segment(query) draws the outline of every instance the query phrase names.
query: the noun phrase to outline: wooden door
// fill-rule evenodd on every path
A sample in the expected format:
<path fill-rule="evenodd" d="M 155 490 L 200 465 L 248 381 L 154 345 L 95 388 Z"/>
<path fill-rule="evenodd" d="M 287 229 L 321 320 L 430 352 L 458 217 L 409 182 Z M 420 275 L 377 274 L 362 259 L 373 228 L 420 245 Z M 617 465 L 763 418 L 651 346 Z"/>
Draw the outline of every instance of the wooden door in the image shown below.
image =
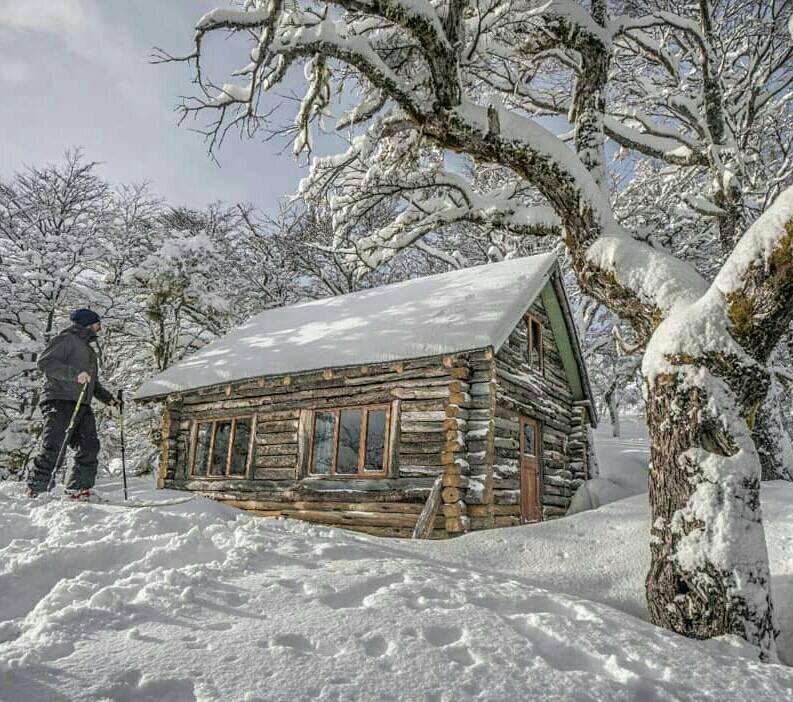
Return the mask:
<path fill-rule="evenodd" d="M 536 420 L 521 416 L 520 427 L 520 491 L 521 523 L 541 521 L 542 517 L 540 498 L 540 459 L 542 443 L 539 424 Z"/>

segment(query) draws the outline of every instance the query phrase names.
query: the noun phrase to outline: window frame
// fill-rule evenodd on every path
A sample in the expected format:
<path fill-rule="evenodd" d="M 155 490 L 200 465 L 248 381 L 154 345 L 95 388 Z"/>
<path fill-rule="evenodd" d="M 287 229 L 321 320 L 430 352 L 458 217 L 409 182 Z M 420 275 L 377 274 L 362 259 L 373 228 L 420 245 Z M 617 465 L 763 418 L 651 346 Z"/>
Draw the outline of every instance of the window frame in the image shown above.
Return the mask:
<path fill-rule="evenodd" d="M 249 478 L 254 459 L 255 449 L 256 421 L 258 417 L 254 414 L 225 417 L 194 418 L 191 433 L 191 442 L 188 479 L 213 480 L 243 480 Z M 236 436 L 237 420 L 250 420 L 250 433 L 245 471 L 241 474 L 230 474 L 234 443 Z M 222 475 L 210 475 L 211 461 L 213 456 L 218 423 L 231 422 L 228 448 L 226 454 L 225 469 Z M 195 466 L 198 450 L 198 436 L 201 425 L 211 424 L 212 426 L 207 455 L 207 462 L 204 475 L 195 473 Z"/>
<path fill-rule="evenodd" d="M 359 405 L 342 405 L 325 408 L 319 408 L 311 410 L 308 425 L 309 431 L 307 453 L 308 457 L 305 478 L 310 479 L 342 480 L 347 479 L 382 479 L 390 477 L 391 463 L 390 447 L 391 443 L 391 427 L 392 407 L 390 402 Z M 356 473 L 336 473 L 336 469 L 338 457 L 338 445 L 342 411 L 358 410 L 362 412 L 358 456 L 358 468 Z M 316 426 L 317 418 L 320 413 L 334 413 L 333 446 L 331 468 L 329 473 L 312 473 L 314 463 Z M 384 412 L 383 468 L 379 471 L 365 470 L 369 414 L 371 410 Z"/>
<path fill-rule="evenodd" d="M 542 321 L 536 316 L 530 313 L 525 314 L 527 333 L 527 344 L 526 361 L 529 368 L 535 370 L 544 375 L 544 349 L 543 338 L 544 326 Z M 538 363 L 536 366 L 532 361 L 532 350 L 536 347 L 538 354 Z M 535 323 L 539 331 L 538 339 L 539 343 L 535 345 L 534 328 Z"/>

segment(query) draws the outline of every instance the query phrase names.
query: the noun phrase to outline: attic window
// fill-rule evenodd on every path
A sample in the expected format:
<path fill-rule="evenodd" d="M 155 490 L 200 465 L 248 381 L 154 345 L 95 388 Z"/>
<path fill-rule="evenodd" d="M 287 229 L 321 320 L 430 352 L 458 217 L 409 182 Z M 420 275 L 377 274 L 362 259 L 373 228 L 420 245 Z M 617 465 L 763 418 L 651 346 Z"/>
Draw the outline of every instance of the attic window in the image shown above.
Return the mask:
<path fill-rule="evenodd" d="M 192 437 L 192 452 L 191 475 L 195 477 L 222 478 L 247 478 L 253 452 L 254 426 L 254 417 L 235 417 L 195 422 Z"/>
<path fill-rule="evenodd" d="M 311 454 L 308 473 L 313 476 L 342 477 L 386 477 L 388 470 L 387 447 L 390 410 L 389 405 L 371 405 L 373 406 L 326 409 L 314 412 L 311 439 Z"/>
<path fill-rule="evenodd" d="M 542 373 L 544 369 L 543 336 L 543 326 L 541 322 L 532 315 L 527 315 L 526 319 L 527 323 L 527 334 L 528 338 L 527 353 L 527 362 L 530 368 L 534 369 Z"/>

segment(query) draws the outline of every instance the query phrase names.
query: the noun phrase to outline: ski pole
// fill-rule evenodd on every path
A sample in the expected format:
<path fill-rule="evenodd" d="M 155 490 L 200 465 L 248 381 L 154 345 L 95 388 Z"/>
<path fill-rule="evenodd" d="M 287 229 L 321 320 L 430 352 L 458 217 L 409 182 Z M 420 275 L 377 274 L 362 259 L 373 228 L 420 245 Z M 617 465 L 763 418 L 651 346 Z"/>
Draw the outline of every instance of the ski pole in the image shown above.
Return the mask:
<path fill-rule="evenodd" d="M 124 406 L 122 389 L 119 389 L 117 398 L 119 403 L 119 420 L 121 449 L 122 469 L 124 500 L 128 500 L 128 494 L 126 468 L 125 449 L 124 424 L 124 417 L 123 412 Z"/>
<path fill-rule="evenodd" d="M 48 494 L 54 487 L 57 475 L 59 471 L 65 455 L 66 448 L 75 428 L 76 419 L 89 384 L 89 382 L 84 383 L 72 414 L 61 446 L 48 484 L 47 490 Z"/>

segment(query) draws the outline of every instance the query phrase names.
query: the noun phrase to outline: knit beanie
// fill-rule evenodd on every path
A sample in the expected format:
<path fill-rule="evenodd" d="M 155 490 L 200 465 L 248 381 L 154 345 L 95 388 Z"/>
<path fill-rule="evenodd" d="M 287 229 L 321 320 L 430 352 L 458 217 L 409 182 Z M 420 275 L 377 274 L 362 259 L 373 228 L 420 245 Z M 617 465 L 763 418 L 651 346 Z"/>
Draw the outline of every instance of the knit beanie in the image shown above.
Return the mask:
<path fill-rule="evenodd" d="M 70 313 L 70 320 L 76 324 L 85 327 L 89 326 L 100 321 L 100 316 L 92 310 L 85 308 L 79 308 Z"/>

